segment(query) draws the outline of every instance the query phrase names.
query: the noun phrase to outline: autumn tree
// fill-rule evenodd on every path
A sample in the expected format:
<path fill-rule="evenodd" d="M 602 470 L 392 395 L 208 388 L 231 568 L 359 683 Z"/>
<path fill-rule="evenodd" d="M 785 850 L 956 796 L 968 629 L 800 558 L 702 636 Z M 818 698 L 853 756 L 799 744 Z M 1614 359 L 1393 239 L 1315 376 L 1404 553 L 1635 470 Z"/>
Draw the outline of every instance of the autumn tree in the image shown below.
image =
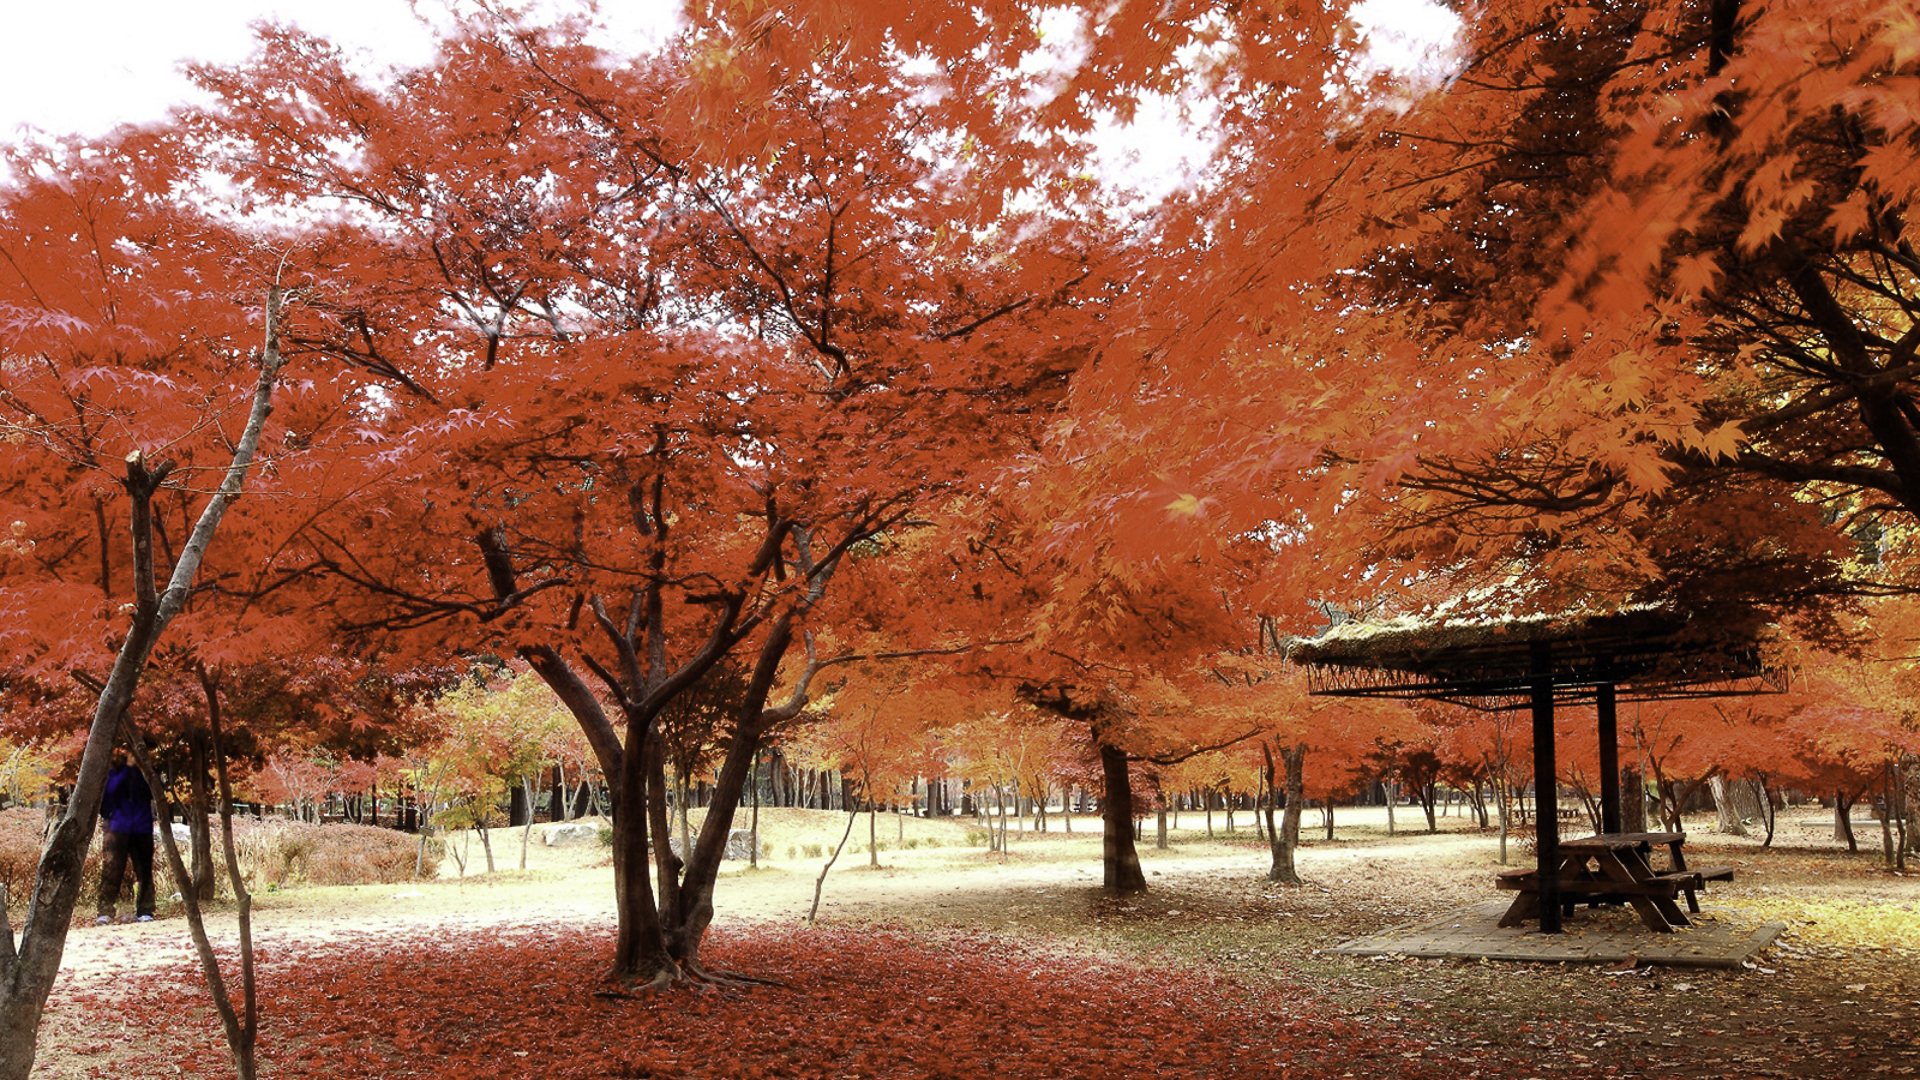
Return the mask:
<path fill-rule="evenodd" d="M 252 244 L 211 221 L 187 200 L 196 163 L 161 131 L 122 134 L 95 145 L 22 148 L 9 153 L 10 184 L 0 192 L 0 403 L 6 430 L 0 492 L 14 540 L 0 559 L 13 680 L 37 680 L 50 687 L 80 675 L 95 698 L 73 790 L 44 850 L 17 939 L 11 917 L 0 918 L 0 1076 L 25 1078 L 31 1069 L 39 1018 L 59 965 L 113 744 L 153 651 L 194 594 L 216 531 L 240 493 L 262 438 L 283 362 L 278 330 L 284 294 Z M 72 528 L 74 512 L 91 513 L 93 528 Z M 131 540 L 108 526 L 117 519 L 130 524 Z"/>
<path fill-rule="evenodd" d="M 497 820 L 497 803 L 518 785 L 531 805 L 530 787 L 547 762 L 547 746 L 553 730 L 568 717 L 547 686 L 528 670 L 492 673 L 482 668 L 470 680 L 437 697 L 432 710 L 441 721 L 444 733 L 438 753 L 444 758 L 458 804 L 451 820 L 475 830 L 480 838 L 489 873 L 495 869 L 490 828 Z M 520 867 L 524 870 L 531 815 L 521 836 Z"/>
<path fill-rule="evenodd" d="M 995 195 L 1007 165 L 950 154 L 969 137 L 918 105 L 928 88 L 966 80 L 967 70 L 922 74 L 903 58 L 873 69 L 826 63 L 793 69 L 754 100 L 720 110 L 682 84 L 696 46 L 622 65 L 568 38 L 490 22 L 465 27 L 433 65 L 383 90 L 356 78 L 323 43 L 276 31 L 246 68 L 201 73 L 221 102 L 202 121 L 239 145 L 260 212 L 296 213 L 338 199 L 355 208 L 332 224 L 325 247 L 348 288 L 296 328 L 298 344 L 386 380 L 363 431 L 387 447 L 337 482 L 361 492 L 304 534 L 311 566 L 351 588 L 332 612 L 343 630 L 396 644 L 463 625 L 473 646 L 522 656 L 573 712 L 614 788 L 618 977 L 657 985 L 694 974 L 732 813 L 763 737 L 804 710 L 823 656 L 815 630 L 832 618 L 832 583 L 878 538 L 915 527 L 924 500 L 982 482 L 980 468 L 1047 416 L 1080 356 L 1076 291 L 1087 277 L 1086 226 L 1060 214 L 1016 210 Z M 714 801 L 684 866 L 654 837 L 659 889 L 648 882 L 648 812 L 667 781 L 654 736 L 665 708 L 730 656 L 747 675 L 722 729 Z"/>
<path fill-rule="evenodd" d="M 1393 336 L 1420 340 L 1431 365 L 1421 387 L 1401 401 L 1412 414 L 1465 420 L 1407 446 L 1357 450 L 1353 459 L 1380 462 L 1393 482 L 1385 513 L 1405 555 L 1439 561 L 1470 553 L 1525 557 L 1586 588 L 1625 599 L 1694 605 L 1731 594 L 1822 618 L 1823 597 L 1888 587 L 1847 573 L 1842 528 L 1859 532 L 1914 511 L 1913 319 L 1915 271 L 1904 226 L 1913 193 L 1914 116 L 1899 101 L 1914 67 L 1904 6 L 1720 1 L 1578 5 L 1513 4 L 1479 13 L 1464 31 L 1461 77 L 1375 135 L 1382 186 L 1406 200 L 1383 208 L 1382 254 L 1370 264 L 1378 303 L 1411 317 Z"/>

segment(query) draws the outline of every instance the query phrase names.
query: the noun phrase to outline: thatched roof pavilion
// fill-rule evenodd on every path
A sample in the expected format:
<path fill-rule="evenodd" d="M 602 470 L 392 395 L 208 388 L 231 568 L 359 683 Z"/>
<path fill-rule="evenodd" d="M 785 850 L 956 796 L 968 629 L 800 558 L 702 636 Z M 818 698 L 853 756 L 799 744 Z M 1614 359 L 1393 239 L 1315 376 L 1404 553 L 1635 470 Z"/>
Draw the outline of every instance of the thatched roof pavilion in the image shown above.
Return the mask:
<path fill-rule="evenodd" d="M 1554 721 L 1555 705 L 1591 701 L 1597 705 L 1601 760 L 1602 832 L 1621 832 L 1616 704 L 1620 700 L 1650 700 L 1763 693 L 1784 689 L 1783 671 L 1768 660 L 1763 644 L 1768 622 L 1756 608 L 1730 604 L 1713 611 L 1689 611 L 1645 605 L 1612 612 L 1588 612 L 1506 618 L 1448 617 L 1340 624 L 1316 639 L 1294 643 L 1288 657 L 1308 667 L 1313 694 L 1432 699 L 1484 710 L 1532 709 L 1538 864 L 1542 884 L 1541 931 L 1559 932 L 1561 911 L 1552 882 L 1559 864 Z"/>
<path fill-rule="evenodd" d="M 1602 687 L 1613 687 L 1618 700 L 1647 700 L 1765 693 L 1778 689 L 1779 673 L 1767 660 L 1762 646 L 1767 624 L 1754 608 L 1729 606 L 1712 612 L 1691 613 L 1644 605 L 1616 612 L 1524 616 L 1500 620 L 1480 618 L 1399 619 L 1388 622 L 1350 622 L 1334 627 L 1318 638 L 1294 643 L 1289 658 L 1308 667 L 1314 693 L 1327 695 L 1427 698 L 1490 711 L 1527 707 L 1542 663 L 1558 703 L 1597 700 Z"/>

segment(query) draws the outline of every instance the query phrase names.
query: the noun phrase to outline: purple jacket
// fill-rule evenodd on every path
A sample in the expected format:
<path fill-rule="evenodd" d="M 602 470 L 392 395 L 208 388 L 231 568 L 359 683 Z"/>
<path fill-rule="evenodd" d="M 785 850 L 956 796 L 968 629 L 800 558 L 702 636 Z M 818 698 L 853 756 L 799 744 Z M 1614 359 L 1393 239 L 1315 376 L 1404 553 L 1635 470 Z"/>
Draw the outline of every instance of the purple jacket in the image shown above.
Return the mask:
<path fill-rule="evenodd" d="M 111 769 L 107 777 L 101 807 L 101 817 L 108 832 L 129 834 L 150 833 L 154 826 L 151 791 L 140 771 L 131 765 L 120 765 Z"/>

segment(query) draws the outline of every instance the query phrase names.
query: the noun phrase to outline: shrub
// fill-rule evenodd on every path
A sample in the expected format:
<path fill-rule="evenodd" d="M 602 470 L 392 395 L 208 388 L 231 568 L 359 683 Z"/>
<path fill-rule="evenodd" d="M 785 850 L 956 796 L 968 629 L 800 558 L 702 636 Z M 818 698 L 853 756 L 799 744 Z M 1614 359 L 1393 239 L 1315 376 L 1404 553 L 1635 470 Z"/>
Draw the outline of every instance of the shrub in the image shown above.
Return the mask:
<path fill-rule="evenodd" d="M 761 857 L 765 859 L 771 859 L 775 851 L 775 845 L 770 841 L 763 841 L 761 844 Z"/>
<path fill-rule="evenodd" d="M 24 902 L 37 871 L 47 819 L 43 809 L 29 807 L 14 807 L 0 812 L 0 884 L 15 902 Z M 94 910 L 101 884 L 101 837 L 96 831 L 83 864 L 81 891 L 77 910 L 88 913 Z M 155 895 L 162 899 L 179 890 L 167 867 L 163 849 L 157 841 L 154 862 Z M 123 880 L 121 897 L 130 904 L 134 899 L 137 883 L 130 869 Z"/>
<path fill-rule="evenodd" d="M 274 888 L 297 882 L 316 885 L 389 884 L 413 879 L 419 837 L 385 828 L 341 823 L 319 825 L 276 818 L 235 821 L 235 843 L 241 866 L 251 888 Z M 437 873 L 442 850 L 431 844 L 420 866 L 424 877 Z"/>
<path fill-rule="evenodd" d="M 17 806 L 0 812 L 0 888 L 5 888 L 15 903 L 22 903 L 36 872 L 40 855 L 45 818 L 43 810 Z"/>
<path fill-rule="evenodd" d="M 293 882 L 320 885 L 395 883 L 410 880 L 414 873 L 418 837 L 390 829 L 348 824 L 317 825 L 274 818 L 262 820 L 239 818 L 234 823 L 236 853 L 250 889 L 274 891 Z M 42 810 L 15 808 L 0 812 L 0 882 L 14 898 L 22 898 L 31 886 L 41 852 Z M 90 912 L 100 887 L 100 845 L 96 836 L 84 866 L 81 909 Z M 162 900 L 181 891 L 168 869 L 163 843 L 156 842 L 154 873 L 156 894 Z M 230 896 L 217 822 L 212 832 L 220 895 Z M 420 866 L 427 877 L 436 873 L 441 859 L 440 847 L 432 844 Z M 123 886 L 123 900 L 131 903 L 136 884 L 130 871 Z M 181 858 L 191 861 L 190 847 L 181 844 Z"/>
<path fill-rule="evenodd" d="M 414 877 L 418 838 L 392 829 L 343 823 L 309 827 L 316 830 L 306 857 L 305 880 L 315 885 L 388 884 L 410 880 Z M 439 859 L 431 849 L 421 867 L 424 876 L 437 872 Z"/>
<path fill-rule="evenodd" d="M 990 830 L 976 827 L 968 827 L 965 832 L 966 843 L 970 846 L 989 846 L 992 838 Z"/>
<path fill-rule="evenodd" d="M 811 843 L 803 846 L 803 853 L 806 858 L 816 858 L 823 857 L 825 853 L 824 845 L 819 843 Z"/>
<path fill-rule="evenodd" d="M 251 889 L 273 889 L 293 879 L 298 864 L 305 858 L 309 850 L 310 830 L 318 827 L 279 818 L 235 820 L 234 837 L 236 852 L 242 873 Z"/>
<path fill-rule="evenodd" d="M 602 823 L 597 828 L 597 839 L 603 848 L 611 849 L 614 842 L 614 830 L 611 824 Z"/>

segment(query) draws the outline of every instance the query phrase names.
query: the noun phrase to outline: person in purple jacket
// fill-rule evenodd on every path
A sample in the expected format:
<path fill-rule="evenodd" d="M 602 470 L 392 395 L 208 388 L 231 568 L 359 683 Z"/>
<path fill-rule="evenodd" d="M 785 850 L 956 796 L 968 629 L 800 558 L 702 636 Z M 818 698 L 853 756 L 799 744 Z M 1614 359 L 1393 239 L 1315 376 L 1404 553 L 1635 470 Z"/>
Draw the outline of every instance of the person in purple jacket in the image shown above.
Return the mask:
<path fill-rule="evenodd" d="M 101 885 L 96 923 L 111 924 L 129 860 L 137 880 L 136 917 L 139 922 L 151 922 L 155 908 L 153 875 L 154 827 L 151 789 L 138 769 L 128 763 L 124 749 L 115 748 L 112 768 L 107 777 L 100 811 L 104 834 Z"/>

